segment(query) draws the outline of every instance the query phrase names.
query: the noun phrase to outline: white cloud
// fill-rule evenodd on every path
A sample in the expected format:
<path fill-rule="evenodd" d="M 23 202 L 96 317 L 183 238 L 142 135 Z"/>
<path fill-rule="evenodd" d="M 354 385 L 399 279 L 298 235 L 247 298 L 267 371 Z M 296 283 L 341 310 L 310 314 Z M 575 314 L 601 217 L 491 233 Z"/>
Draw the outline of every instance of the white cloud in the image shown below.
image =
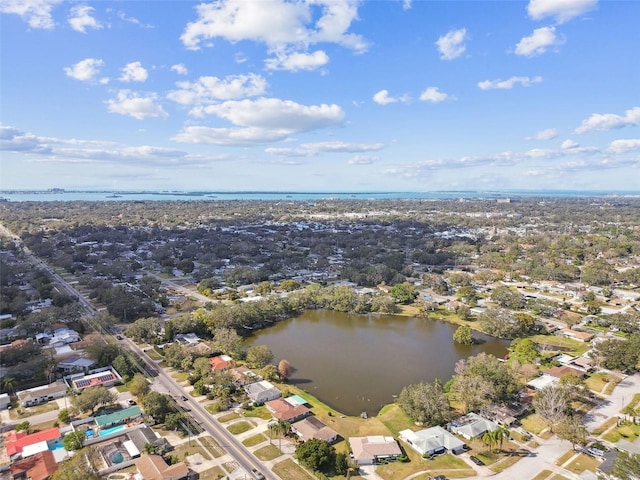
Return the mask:
<path fill-rule="evenodd" d="M 221 100 L 230 100 L 260 95 L 264 93 L 268 84 L 265 79 L 259 75 L 253 74 L 247 75 L 231 75 L 222 79 L 212 76 L 204 76 L 199 78 L 194 82 L 183 81 L 175 83 L 179 90 L 171 91 L 166 97 L 182 105 L 204 105 L 214 103 Z"/>
<path fill-rule="evenodd" d="M 553 17 L 559 24 L 581 15 L 593 9 L 597 4 L 599 0 L 530 0 L 527 8 L 529 16 L 534 20 L 538 20 L 549 17 Z"/>
<path fill-rule="evenodd" d="M 540 55 L 546 52 L 550 47 L 560 45 L 564 43 L 564 39 L 555 35 L 555 27 L 542 27 L 534 30 L 531 36 L 522 38 L 519 43 L 516 44 L 515 52 L 517 55 L 529 57 Z"/>
<path fill-rule="evenodd" d="M 446 100 L 452 97 L 445 93 L 439 91 L 438 87 L 429 87 L 423 91 L 420 96 L 420 100 L 434 103 L 438 103 Z"/>
<path fill-rule="evenodd" d="M 357 155 L 352 158 L 348 160 L 348 164 L 353 165 L 369 165 L 374 163 L 379 160 L 379 157 L 375 156 L 369 156 Z"/>
<path fill-rule="evenodd" d="M 609 151 L 619 154 L 634 150 L 640 150 L 640 139 L 619 139 L 611 142 L 609 146 Z"/>
<path fill-rule="evenodd" d="M 565 150 L 568 149 L 573 149 L 579 147 L 579 144 L 576 142 L 570 139 L 566 139 L 561 145 L 561 149 Z"/>
<path fill-rule="evenodd" d="M 351 24 L 357 17 L 358 0 L 311 0 L 296 2 L 290 2 L 283 0 L 259 1 L 231 0 L 220 0 L 213 3 L 202 3 L 195 7 L 198 16 L 197 20 L 187 24 L 180 38 L 186 48 L 197 50 L 203 40 L 222 38 L 230 42 L 249 40 L 265 43 L 273 53 L 292 46 L 305 47 L 321 42 L 336 43 L 358 52 L 364 52 L 368 47 L 367 42 L 359 35 L 348 33 Z M 313 23 L 318 7 L 322 10 L 320 17 Z"/>
<path fill-rule="evenodd" d="M 275 58 L 270 58 L 265 61 L 266 68 L 269 70 L 285 70 L 294 72 L 295 71 L 303 70 L 307 71 L 314 70 L 325 65 L 329 62 L 329 58 L 325 52 L 321 50 L 318 50 L 312 53 L 296 52 L 288 54 L 282 53 L 277 53 Z"/>
<path fill-rule="evenodd" d="M 575 129 L 575 133 L 582 134 L 594 130 L 600 130 L 605 131 L 620 128 L 627 126 L 635 126 L 640 125 L 640 107 L 635 107 L 626 111 L 624 116 L 609 113 L 605 114 L 593 114 L 587 119 L 583 120 L 581 126 Z"/>
<path fill-rule="evenodd" d="M 457 58 L 463 54 L 466 49 L 465 41 L 467 38 L 466 28 L 454 30 L 449 31 L 446 35 L 442 36 L 435 42 L 438 47 L 441 58 L 445 60 L 451 60 Z"/>
<path fill-rule="evenodd" d="M 412 0 L 402 0 L 403 4 L 403 10 L 408 10 L 412 8 Z"/>
<path fill-rule="evenodd" d="M 103 67 L 104 63 L 102 59 L 87 58 L 69 67 L 64 68 L 66 75 L 79 81 L 92 82 L 96 81 L 98 75 L 99 75 L 101 67 Z M 102 79 L 100 83 L 106 83 L 106 79 Z"/>
<path fill-rule="evenodd" d="M 120 81 L 125 82 L 144 82 L 148 77 L 148 73 L 146 69 L 142 67 L 141 62 L 132 62 L 125 65 L 121 70 L 122 74 L 119 78 Z"/>
<path fill-rule="evenodd" d="M 324 142 L 306 143 L 302 144 L 297 148 L 269 148 L 264 151 L 277 155 L 291 157 L 309 157 L 316 156 L 322 153 L 353 153 L 374 151 L 381 150 L 385 145 L 381 143 L 367 144 L 358 144 L 335 141 L 333 142 Z"/>
<path fill-rule="evenodd" d="M 244 128 L 213 128 L 201 126 L 188 126 L 170 140 L 183 143 L 206 144 L 225 146 L 246 146 L 259 144 L 270 143 L 285 139 L 291 133 L 287 130 L 276 130 L 252 127 Z"/>
<path fill-rule="evenodd" d="M 96 10 L 92 7 L 87 5 L 78 5 L 71 8 L 70 14 L 68 21 L 73 30 L 83 33 L 86 33 L 86 28 L 98 29 L 102 29 L 102 24 L 91 15 Z"/>
<path fill-rule="evenodd" d="M 52 16 L 52 11 L 55 5 L 59 4 L 63 0 L 2 0 L 0 3 L 0 13 L 7 14 L 16 14 L 21 16 L 23 20 L 27 21 L 30 27 L 36 29 L 52 29 L 56 26 Z"/>
<path fill-rule="evenodd" d="M 400 97 L 390 97 L 388 90 L 384 89 L 374 94 L 373 98 L 374 102 L 375 102 L 381 105 L 386 105 L 399 102 L 403 103 L 407 103 L 410 101 L 410 97 L 406 94 Z"/>
<path fill-rule="evenodd" d="M 219 104 L 204 107 L 204 113 L 216 115 L 229 121 L 235 125 L 243 127 L 254 127 L 295 133 L 336 126 L 342 123 L 345 115 L 341 108 L 334 104 L 330 105 L 324 104 L 307 106 L 292 101 L 273 98 L 260 98 L 255 100 L 229 101 Z"/>
<path fill-rule="evenodd" d="M 153 28 L 153 26 L 149 24 L 144 24 L 134 17 L 130 17 L 123 11 L 118 11 L 117 16 L 122 20 L 139 26 L 143 28 Z"/>
<path fill-rule="evenodd" d="M 528 87 L 536 83 L 540 83 L 543 80 L 541 76 L 537 76 L 533 78 L 525 77 L 513 76 L 506 80 L 488 80 L 482 81 L 478 83 L 478 87 L 483 90 L 498 89 L 512 89 L 516 85 L 520 85 L 524 87 Z"/>
<path fill-rule="evenodd" d="M 164 110 L 161 105 L 157 104 L 157 95 L 153 94 L 141 95 L 130 90 L 120 90 L 117 94 L 116 99 L 111 99 L 107 101 L 108 111 L 112 113 L 117 113 L 123 115 L 127 115 L 139 120 L 150 118 L 167 118 L 168 114 Z"/>
<path fill-rule="evenodd" d="M 545 129 L 538 132 L 533 136 L 531 137 L 527 137 L 524 139 L 529 140 L 549 140 L 554 138 L 557 137 L 558 133 L 556 129 L 550 128 L 549 129 Z"/>
<path fill-rule="evenodd" d="M 188 70 L 185 66 L 184 64 L 180 63 L 181 64 L 176 64 L 171 66 L 170 70 L 175 72 L 179 75 L 186 75 L 188 74 Z"/>

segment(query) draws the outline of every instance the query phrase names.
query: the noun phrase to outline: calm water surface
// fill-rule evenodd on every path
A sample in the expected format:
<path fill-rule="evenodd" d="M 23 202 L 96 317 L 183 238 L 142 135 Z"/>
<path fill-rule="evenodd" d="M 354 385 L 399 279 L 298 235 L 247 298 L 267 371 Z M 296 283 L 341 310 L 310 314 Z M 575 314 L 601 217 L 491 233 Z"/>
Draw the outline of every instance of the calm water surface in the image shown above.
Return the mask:
<path fill-rule="evenodd" d="M 456 326 L 448 323 L 402 316 L 350 315 L 331 311 L 315 310 L 305 312 L 302 316 L 280 322 L 272 327 L 259 331 L 249 340 L 251 344 L 265 344 L 273 351 L 276 361 L 286 358 L 296 370 L 291 381 L 331 407 L 348 415 L 358 415 L 365 410 L 370 415 L 375 415 L 383 405 L 391 403 L 405 385 L 432 380 L 438 378 L 445 382 L 453 375 L 456 361 L 484 351 L 501 358 L 506 354 L 508 342 L 475 333 L 484 342 L 479 345 L 465 346 L 454 343 L 452 339 Z"/>

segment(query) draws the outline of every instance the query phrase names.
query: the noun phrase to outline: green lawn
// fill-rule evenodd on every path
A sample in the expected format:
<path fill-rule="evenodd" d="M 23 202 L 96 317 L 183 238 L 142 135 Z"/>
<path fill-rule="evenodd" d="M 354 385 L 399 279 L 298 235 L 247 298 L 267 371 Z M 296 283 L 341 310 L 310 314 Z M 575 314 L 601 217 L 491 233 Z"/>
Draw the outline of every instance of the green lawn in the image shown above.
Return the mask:
<path fill-rule="evenodd" d="M 283 480 L 313 480 L 313 477 L 309 475 L 306 471 L 292 460 L 288 459 L 274 465 L 272 469 L 273 473 L 277 475 Z"/>
<path fill-rule="evenodd" d="M 177 456 L 180 460 L 184 460 L 187 456 L 199 453 L 207 460 L 212 460 L 211 455 L 201 446 L 193 439 L 191 441 L 178 445 L 170 454 Z"/>
<path fill-rule="evenodd" d="M 254 454 L 257 458 L 263 461 L 267 461 L 272 460 L 282 455 L 282 453 L 275 445 L 269 444 L 255 451 Z"/>
<path fill-rule="evenodd" d="M 225 471 L 218 466 L 212 468 L 199 473 L 197 478 L 200 480 L 218 480 L 225 476 Z"/>
<path fill-rule="evenodd" d="M 221 416 L 217 419 L 220 423 L 224 423 L 240 418 L 240 417 L 237 413 L 233 412 L 230 413 L 223 416 Z"/>
<path fill-rule="evenodd" d="M 242 443 L 246 446 L 249 447 L 257 445 L 267 440 L 267 436 L 266 438 L 263 434 L 258 434 L 244 440 Z"/>
<path fill-rule="evenodd" d="M 593 431 L 593 435 L 598 436 L 602 434 L 617 423 L 617 418 L 610 418 Z"/>
<path fill-rule="evenodd" d="M 210 436 L 199 437 L 200 444 L 201 443 L 204 445 L 214 458 L 220 457 L 226 453 L 224 449 Z"/>
<path fill-rule="evenodd" d="M 227 428 L 228 431 L 235 435 L 237 435 L 243 433 L 252 429 L 254 427 L 250 423 L 245 421 L 243 421 L 233 424 L 228 427 Z"/>
<path fill-rule="evenodd" d="M 547 431 L 543 434 L 541 433 L 548 428 L 548 426 L 541 417 L 534 413 L 529 415 L 521 420 L 522 426 L 528 431 L 537 435 L 542 436 L 542 438 L 549 438 L 553 435 Z"/>
<path fill-rule="evenodd" d="M 246 417 L 255 417 L 260 418 L 264 420 L 271 420 L 272 416 L 265 406 L 259 406 L 261 407 L 256 407 L 249 410 L 245 410 L 243 414 Z"/>
<path fill-rule="evenodd" d="M 632 442 L 640 436 L 640 425 L 634 424 L 630 422 L 623 421 L 619 426 L 607 433 L 603 437 L 603 439 L 612 443 L 615 443 L 619 440 L 624 439 L 630 442 Z"/>
<path fill-rule="evenodd" d="M 543 470 L 537 474 L 532 480 L 544 480 L 552 474 L 552 472 L 548 470 Z"/>
<path fill-rule="evenodd" d="M 564 468 L 576 474 L 580 474 L 586 470 L 588 470 L 595 473 L 597 466 L 599 466 L 601 462 L 599 460 L 585 454 L 581 454 L 568 465 Z"/>
<path fill-rule="evenodd" d="M 565 452 L 562 456 L 557 459 L 556 464 L 560 466 L 567 462 L 570 459 L 576 454 L 576 452 L 572 450 L 568 450 L 570 451 Z"/>
<path fill-rule="evenodd" d="M 559 347 L 562 349 L 553 353 L 557 354 L 561 351 L 574 355 L 581 355 L 589 349 L 590 345 L 587 343 L 572 339 L 553 335 L 537 335 L 530 337 L 535 343 L 541 346 L 546 345 L 554 347 Z"/>

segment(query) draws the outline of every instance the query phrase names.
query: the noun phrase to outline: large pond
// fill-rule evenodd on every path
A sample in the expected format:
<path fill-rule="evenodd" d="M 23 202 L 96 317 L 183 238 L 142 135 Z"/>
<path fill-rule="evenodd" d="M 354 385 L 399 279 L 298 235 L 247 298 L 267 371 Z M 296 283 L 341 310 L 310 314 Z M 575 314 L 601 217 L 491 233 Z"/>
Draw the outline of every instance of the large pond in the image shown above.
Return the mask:
<path fill-rule="evenodd" d="M 251 344 L 265 344 L 273 351 L 276 362 L 286 358 L 295 369 L 290 382 L 310 393 L 334 409 L 348 415 L 359 415 L 363 412 L 373 416 L 386 404 L 393 402 L 404 386 L 438 378 L 445 382 L 453 376 L 455 363 L 460 359 L 483 352 L 502 357 L 506 354 L 508 342 L 474 332 L 482 342 L 473 346 L 465 346 L 454 343 L 452 339 L 456 326 L 448 323 L 425 319 L 400 316 L 352 315 L 325 310 L 306 311 L 302 316 L 280 322 L 269 328 L 257 331 L 249 340 Z"/>

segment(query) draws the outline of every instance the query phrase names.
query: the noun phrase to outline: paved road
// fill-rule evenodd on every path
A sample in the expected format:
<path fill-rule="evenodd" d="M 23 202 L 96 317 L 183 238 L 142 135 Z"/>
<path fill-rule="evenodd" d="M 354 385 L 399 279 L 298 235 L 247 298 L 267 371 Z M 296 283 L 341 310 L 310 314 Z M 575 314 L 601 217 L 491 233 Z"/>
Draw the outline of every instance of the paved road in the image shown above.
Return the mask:
<path fill-rule="evenodd" d="M 588 413 L 585 418 L 585 425 L 590 432 L 594 430 L 609 418 L 619 416 L 621 411 L 632 399 L 635 394 L 640 393 L 640 373 L 634 375 L 625 377 L 615 388 L 612 393 L 608 398 L 601 400 L 599 404 Z"/>
<path fill-rule="evenodd" d="M 240 466 L 248 472 L 255 468 L 263 473 L 268 480 L 279 480 L 278 476 L 265 469 L 263 464 L 257 459 L 225 428 L 218 423 L 201 404 L 188 395 L 184 390 L 164 369 L 153 366 L 158 375 L 154 382 L 156 390 L 168 393 L 179 398 L 183 395 L 188 399 L 187 401 L 177 400 L 178 405 L 182 408 L 188 408 L 197 423 L 215 439 L 217 443 L 229 453 Z M 133 342 L 128 339 L 123 339 L 119 343 L 125 345 L 147 364 L 155 365 L 153 361 Z"/>

